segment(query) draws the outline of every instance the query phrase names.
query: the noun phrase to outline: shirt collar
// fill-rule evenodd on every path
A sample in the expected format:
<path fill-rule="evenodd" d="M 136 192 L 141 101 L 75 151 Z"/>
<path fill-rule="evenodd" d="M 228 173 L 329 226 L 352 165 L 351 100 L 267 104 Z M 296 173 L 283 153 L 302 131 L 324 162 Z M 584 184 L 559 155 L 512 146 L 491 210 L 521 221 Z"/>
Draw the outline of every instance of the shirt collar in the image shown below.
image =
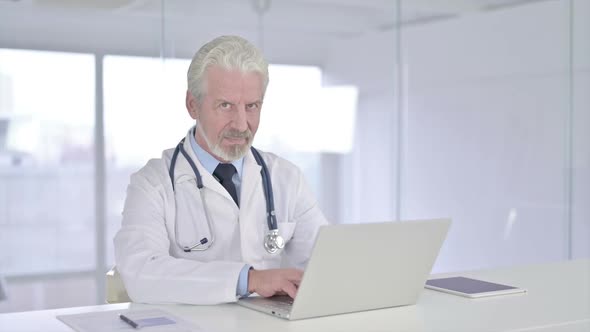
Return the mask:
<path fill-rule="evenodd" d="M 190 136 L 189 134 L 191 146 L 200 163 L 202 164 L 206 171 L 212 174 L 217 166 L 220 162 L 214 157 L 206 151 L 196 142 L 195 137 L 195 125 L 189 130 Z M 238 176 L 241 180 L 242 175 L 243 161 L 244 157 L 241 158 L 230 163 L 236 168 Z"/>

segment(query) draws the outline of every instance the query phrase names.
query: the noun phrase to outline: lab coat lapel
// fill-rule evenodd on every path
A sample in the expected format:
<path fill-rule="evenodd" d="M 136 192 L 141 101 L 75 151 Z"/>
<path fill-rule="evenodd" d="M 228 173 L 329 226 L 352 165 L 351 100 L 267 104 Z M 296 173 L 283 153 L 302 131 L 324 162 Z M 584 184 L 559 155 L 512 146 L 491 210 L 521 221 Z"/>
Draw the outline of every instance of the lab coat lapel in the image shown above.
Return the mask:
<path fill-rule="evenodd" d="M 201 175 L 203 184 L 207 188 L 225 197 L 232 202 L 234 201 L 231 196 L 227 191 L 203 166 L 198 159 L 193 150 L 190 141 L 190 131 L 185 138 L 183 146 L 185 150 L 195 164 Z M 180 151 L 179 153 L 175 174 L 175 181 L 178 183 L 190 180 L 195 181 L 196 177 L 188 161 L 184 157 Z"/>
<path fill-rule="evenodd" d="M 255 194 L 253 193 L 262 182 L 261 173 L 261 166 L 257 164 L 250 149 L 244 158 L 243 170 L 241 182 L 240 205 L 242 207 L 249 206 L 250 201 Z"/>

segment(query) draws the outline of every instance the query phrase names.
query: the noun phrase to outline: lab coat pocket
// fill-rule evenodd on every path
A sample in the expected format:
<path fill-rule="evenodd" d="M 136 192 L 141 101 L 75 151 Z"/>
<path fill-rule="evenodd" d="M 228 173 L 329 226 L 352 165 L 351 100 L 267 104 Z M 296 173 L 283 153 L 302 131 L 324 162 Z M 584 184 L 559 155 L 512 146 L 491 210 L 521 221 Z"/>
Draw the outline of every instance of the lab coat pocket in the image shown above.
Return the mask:
<path fill-rule="evenodd" d="M 263 269 L 267 269 L 280 268 L 283 257 L 283 252 L 285 249 L 280 249 L 274 253 L 270 253 L 265 250 L 261 248 L 263 254 L 260 258 L 259 264 L 255 268 Z M 287 246 L 295 231 L 296 223 L 283 222 L 285 223 L 277 223 L 279 234 L 283 238 L 285 242 L 285 246 Z M 265 230 L 268 232 L 268 229 Z"/>
<path fill-rule="evenodd" d="M 286 244 L 292 238 L 295 230 L 296 224 L 297 223 L 291 222 L 282 222 L 284 223 L 279 223 L 277 224 L 279 232 L 279 233 L 283 238 Z"/>

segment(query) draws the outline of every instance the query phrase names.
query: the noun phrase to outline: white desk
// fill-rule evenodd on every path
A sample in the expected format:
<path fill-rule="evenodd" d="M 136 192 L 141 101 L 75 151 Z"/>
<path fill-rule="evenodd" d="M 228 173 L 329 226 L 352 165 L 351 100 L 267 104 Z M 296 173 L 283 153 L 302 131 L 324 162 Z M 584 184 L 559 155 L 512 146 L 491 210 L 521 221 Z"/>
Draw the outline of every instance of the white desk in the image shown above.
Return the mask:
<path fill-rule="evenodd" d="M 117 304 L 4 314 L 0 314 L 0 331 L 14 332 L 27 331 L 71 331 L 68 327 L 55 318 L 56 315 L 131 308 L 144 308 L 159 307 L 194 323 L 207 331 L 254 331 L 258 332 L 273 331 L 454 331 L 503 331 L 590 332 L 590 260 L 573 261 L 496 270 L 467 272 L 462 275 L 525 287 L 530 291 L 526 294 L 501 296 L 478 299 L 469 299 L 425 289 L 417 305 L 296 321 L 286 321 L 231 304 L 212 306 L 167 305 L 157 306 L 134 304 Z"/>

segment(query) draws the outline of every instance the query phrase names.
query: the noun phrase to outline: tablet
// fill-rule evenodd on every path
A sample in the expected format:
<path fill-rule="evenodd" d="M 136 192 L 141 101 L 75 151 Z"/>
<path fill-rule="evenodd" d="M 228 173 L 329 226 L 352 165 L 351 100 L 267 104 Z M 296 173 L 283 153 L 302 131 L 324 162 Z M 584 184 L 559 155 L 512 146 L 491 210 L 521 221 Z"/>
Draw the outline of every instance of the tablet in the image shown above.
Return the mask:
<path fill-rule="evenodd" d="M 425 287 L 429 289 L 440 291 L 471 298 L 476 298 L 490 296 L 520 293 L 526 292 L 526 289 L 512 286 L 488 282 L 486 281 L 462 277 L 448 277 L 450 278 L 433 279 L 427 280 Z"/>

